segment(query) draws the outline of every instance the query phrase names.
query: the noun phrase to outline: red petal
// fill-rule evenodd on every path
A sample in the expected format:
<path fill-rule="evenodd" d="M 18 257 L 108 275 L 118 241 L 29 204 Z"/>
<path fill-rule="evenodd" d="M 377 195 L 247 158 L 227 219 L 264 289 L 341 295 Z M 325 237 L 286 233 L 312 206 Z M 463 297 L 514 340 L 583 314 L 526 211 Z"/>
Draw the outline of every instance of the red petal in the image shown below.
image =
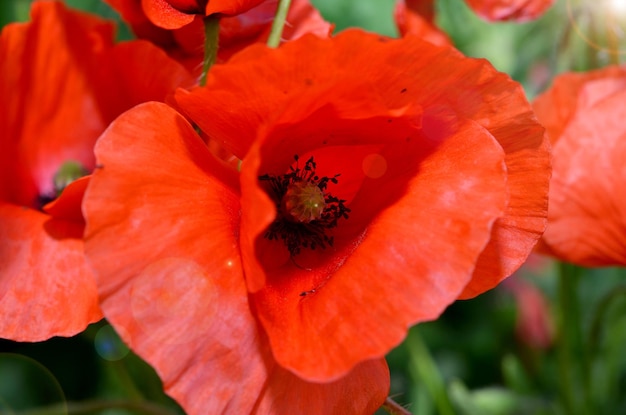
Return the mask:
<path fill-rule="evenodd" d="M 193 21 L 199 10 L 181 11 L 171 5 L 169 0 L 141 0 L 143 9 L 149 20 L 157 26 L 166 29 L 177 29 L 189 24 Z"/>
<path fill-rule="evenodd" d="M 207 2 L 205 13 L 207 16 L 216 13 L 228 16 L 234 16 L 245 12 L 268 0 L 211 0 Z"/>
<path fill-rule="evenodd" d="M 169 53 L 179 46 L 175 38 L 175 31 L 164 29 L 151 22 L 146 15 L 142 6 L 142 0 L 103 0 L 119 13 L 125 22 L 131 26 L 133 32 L 138 38 L 148 40 L 152 42 Z M 202 39 L 195 39 L 195 46 L 200 49 L 197 54 L 202 55 Z M 201 33 L 202 35 L 202 22 L 198 21 Z"/>
<path fill-rule="evenodd" d="M 611 66 L 603 69 L 582 73 L 565 73 L 558 76 L 550 88 L 535 99 L 532 104 L 535 111 L 553 144 L 561 137 L 565 128 L 577 112 L 579 107 L 579 96 L 584 85 L 591 81 L 601 79 L 613 80 L 616 84 L 607 91 L 605 87 L 602 91 L 596 87 L 596 93 L 607 93 L 615 92 L 626 80 L 626 69 L 616 66 Z"/>
<path fill-rule="evenodd" d="M 372 414 L 381 407 L 386 397 L 389 386 L 389 372 L 384 358 L 360 363 L 346 376 L 336 381 L 327 383 L 312 383 L 304 381 L 286 370 L 276 366 L 270 377 L 256 408 L 253 414 L 282 414 L 286 415 L 295 414 L 353 415 Z"/>
<path fill-rule="evenodd" d="M 112 121 L 124 111 L 144 102 L 153 101 L 164 102 L 179 87 L 188 88 L 196 83 L 196 79 L 181 65 L 167 56 L 162 50 L 145 41 L 122 42 L 114 47 L 106 57 L 107 65 L 94 70 L 102 81 L 98 86 L 97 92 L 101 111 L 108 125 Z M 150 61 L 150 65 L 145 64 Z"/>
<path fill-rule="evenodd" d="M 549 225 L 542 240 L 548 247 L 544 251 L 565 261 L 585 266 L 626 265 L 626 245 L 623 236 L 626 232 L 626 197 L 622 191 L 626 175 L 624 160 L 626 160 L 626 128 L 623 122 L 626 112 L 624 106 L 626 78 L 623 68 L 621 78 L 615 77 L 617 67 L 574 77 L 568 74 L 559 78 L 555 84 L 560 91 L 550 90 L 541 98 L 537 113 L 539 118 L 556 119 L 550 110 L 547 114 L 543 111 L 551 99 L 560 99 L 571 85 L 570 94 L 579 94 L 574 103 L 576 110 L 567 117 L 563 117 L 561 128 L 553 128 L 552 132 L 562 130 L 561 135 L 553 138 L 556 143 L 554 147 L 554 168 L 550 192 Z"/>
<path fill-rule="evenodd" d="M 201 11 L 199 5 L 201 2 L 209 0 L 166 0 L 170 5 L 178 10 L 184 11 L 191 12 Z"/>
<path fill-rule="evenodd" d="M 451 41 L 446 34 L 434 25 L 434 7 L 433 0 L 399 0 L 396 5 L 394 12 L 394 18 L 399 31 L 402 36 L 410 35 L 414 35 L 437 45 L 452 45 Z"/>
<path fill-rule="evenodd" d="M 365 362 L 347 377 L 332 385 L 308 384 L 277 366 L 271 357 L 267 343 L 249 309 L 237 243 L 239 207 L 235 172 L 220 165 L 184 118 L 163 104 L 149 103 L 134 108 L 115 121 L 99 141 L 96 151 L 98 162 L 104 166 L 94 173 L 85 201 L 85 212 L 88 224 L 86 250 L 97 272 L 104 313 L 129 345 L 155 367 L 163 380 L 166 391 L 179 401 L 190 415 L 213 413 L 317 413 L 358 414 L 371 412 L 382 403 L 388 389 L 388 376 L 384 362 Z"/>
<path fill-rule="evenodd" d="M 489 21 L 513 20 L 519 22 L 523 22 L 538 18 L 551 7 L 555 0 L 466 0 L 469 6 L 482 18 Z"/>
<path fill-rule="evenodd" d="M 309 33 L 314 34 L 320 37 L 328 37 L 332 33 L 333 25 L 326 21 L 315 7 L 311 4 L 309 0 L 292 0 L 290 8 L 288 12 L 287 18 L 282 37 L 285 41 L 297 39 Z"/>
<path fill-rule="evenodd" d="M 0 297 L 0 337 L 20 341 L 42 341 L 54 336 L 71 336 L 84 330 L 87 325 L 100 319 L 95 281 L 84 258 L 82 236 L 83 226 L 74 222 L 53 218 L 37 211 L 0 202 Z"/>
<path fill-rule="evenodd" d="M 84 194 L 90 179 L 90 176 L 85 176 L 72 182 L 66 187 L 58 198 L 44 206 L 43 210 L 54 218 L 72 221 L 84 225 L 84 221 L 82 213 L 81 206 Z"/>

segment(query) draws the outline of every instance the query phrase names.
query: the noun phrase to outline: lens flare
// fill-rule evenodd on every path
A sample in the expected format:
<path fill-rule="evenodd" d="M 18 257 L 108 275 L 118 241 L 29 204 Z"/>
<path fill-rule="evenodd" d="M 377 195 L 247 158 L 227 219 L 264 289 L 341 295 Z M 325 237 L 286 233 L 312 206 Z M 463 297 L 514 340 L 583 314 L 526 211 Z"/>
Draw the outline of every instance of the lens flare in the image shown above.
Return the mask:
<path fill-rule="evenodd" d="M 585 0 L 583 1 L 567 0 L 567 9 L 568 15 L 572 28 L 579 37 L 590 46 L 606 56 L 626 54 L 626 0 L 605 0 L 595 1 Z"/>
<path fill-rule="evenodd" d="M 624 0 L 606 0 L 607 6 L 610 10 L 623 16 L 620 17 L 622 17 L 626 16 L 626 1 Z"/>

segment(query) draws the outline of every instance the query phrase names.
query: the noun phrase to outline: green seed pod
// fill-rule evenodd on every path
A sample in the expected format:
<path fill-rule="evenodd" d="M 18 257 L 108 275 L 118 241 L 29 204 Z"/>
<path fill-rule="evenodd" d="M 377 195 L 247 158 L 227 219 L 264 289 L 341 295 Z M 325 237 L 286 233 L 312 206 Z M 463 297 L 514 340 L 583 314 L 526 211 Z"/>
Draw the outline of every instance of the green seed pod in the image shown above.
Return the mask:
<path fill-rule="evenodd" d="M 322 191 L 316 184 L 309 182 L 301 182 L 295 182 L 289 185 L 282 201 L 282 206 L 287 218 L 300 223 L 308 223 L 321 218 L 326 206 L 325 197 Z"/>

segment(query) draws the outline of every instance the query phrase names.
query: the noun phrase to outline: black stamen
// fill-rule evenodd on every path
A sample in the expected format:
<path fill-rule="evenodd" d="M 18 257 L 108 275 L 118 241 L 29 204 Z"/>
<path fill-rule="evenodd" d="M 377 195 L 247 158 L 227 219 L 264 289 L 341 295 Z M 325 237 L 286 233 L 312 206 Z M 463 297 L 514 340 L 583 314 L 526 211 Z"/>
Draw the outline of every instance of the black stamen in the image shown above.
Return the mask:
<path fill-rule="evenodd" d="M 328 246 L 333 246 L 334 237 L 326 234 L 327 230 L 336 227 L 340 218 L 348 219 L 350 210 L 345 204 L 346 200 L 339 199 L 326 191 L 329 182 L 337 185 L 339 174 L 332 177 L 320 177 L 315 174 L 316 164 L 313 157 L 308 159 L 302 169 L 299 165 L 299 157 L 295 155 L 296 166 L 290 166 L 289 173 L 276 176 L 267 174 L 259 176 L 259 180 L 269 182 L 272 198 L 276 204 L 277 216 L 275 220 L 268 228 L 263 236 L 269 240 L 282 240 L 292 257 L 300 253 L 302 248 L 314 250 L 318 248 L 324 249 Z M 290 185 L 295 183 L 311 184 L 317 187 L 323 193 L 325 205 L 319 216 L 309 221 L 295 219 L 283 208 L 283 200 L 287 194 Z"/>

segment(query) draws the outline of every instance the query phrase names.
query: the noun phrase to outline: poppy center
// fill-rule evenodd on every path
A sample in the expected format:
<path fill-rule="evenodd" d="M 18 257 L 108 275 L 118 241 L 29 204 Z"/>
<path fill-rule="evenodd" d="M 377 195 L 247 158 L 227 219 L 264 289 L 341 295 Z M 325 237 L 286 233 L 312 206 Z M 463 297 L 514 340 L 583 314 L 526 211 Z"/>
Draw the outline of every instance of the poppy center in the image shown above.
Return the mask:
<path fill-rule="evenodd" d="M 276 205 L 277 213 L 275 220 L 268 228 L 264 235 L 267 240 L 282 240 L 292 256 L 299 254 L 302 248 L 314 249 L 333 245 L 334 237 L 329 234 L 329 230 L 337 226 L 338 220 L 342 218 L 347 219 L 350 209 L 345 206 L 346 201 L 333 196 L 327 189 L 329 183 L 337 184 L 339 174 L 329 177 L 321 177 L 316 174 L 316 164 L 313 157 L 309 158 L 302 168 L 299 164 L 299 158 L 296 154 L 293 159 L 297 162 L 295 166 L 291 166 L 288 173 L 281 175 L 273 175 L 267 174 L 259 176 L 259 180 L 269 182 L 271 192 L 270 196 Z"/>
<path fill-rule="evenodd" d="M 307 223 L 321 219 L 326 205 L 325 201 L 325 197 L 318 185 L 310 182 L 294 182 L 289 185 L 282 200 L 282 209 L 287 219 L 290 219 L 296 222 Z"/>

